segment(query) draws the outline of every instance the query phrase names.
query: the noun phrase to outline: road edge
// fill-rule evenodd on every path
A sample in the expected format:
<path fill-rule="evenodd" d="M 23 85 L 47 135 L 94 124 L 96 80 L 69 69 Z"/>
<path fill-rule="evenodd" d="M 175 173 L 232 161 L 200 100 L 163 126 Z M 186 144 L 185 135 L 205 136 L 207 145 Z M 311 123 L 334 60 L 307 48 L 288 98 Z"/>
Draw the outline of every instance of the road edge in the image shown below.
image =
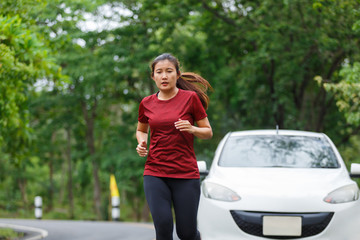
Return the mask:
<path fill-rule="evenodd" d="M 37 228 L 25 226 L 9 224 L 5 223 L 0 223 L 0 227 L 6 228 L 10 228 L 14 230 L 18 230 L 24 232 L 33 232 L 38 233 L 34 236 L 26 237 L 22 238 L 22 240 L 38 240 L 44 238 L 48 236 L 48 232 L 45 230 Z"/>

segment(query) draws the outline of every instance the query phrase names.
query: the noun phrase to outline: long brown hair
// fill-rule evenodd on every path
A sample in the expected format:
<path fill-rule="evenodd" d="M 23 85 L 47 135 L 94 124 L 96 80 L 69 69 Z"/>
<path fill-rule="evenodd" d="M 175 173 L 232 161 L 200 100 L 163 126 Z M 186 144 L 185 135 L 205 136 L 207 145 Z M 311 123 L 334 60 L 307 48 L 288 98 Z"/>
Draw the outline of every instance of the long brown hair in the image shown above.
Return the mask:
<path fill-rule="evenodd" d="M 181 73 L 180 70 L 180 64 L 177 58 L 168 53 L 164 53 L 155 58 L 151 64 L 151 76 L 154 76 L 154 70 L 157 63 L 161 61 L 167 60 L 173 64 L 175 66 L 177 74 L 181 76 L 178 78 L 176 86 L 181 89 L 186 90 L 190 90 L 196 92 L 200 99 L 205 109 L 207 109 L 209 104 L 209 98 L 206 93 L 208 89 L 212 90 L 212 88 L 209 82 L 198 74 L 190 72 Z"/>

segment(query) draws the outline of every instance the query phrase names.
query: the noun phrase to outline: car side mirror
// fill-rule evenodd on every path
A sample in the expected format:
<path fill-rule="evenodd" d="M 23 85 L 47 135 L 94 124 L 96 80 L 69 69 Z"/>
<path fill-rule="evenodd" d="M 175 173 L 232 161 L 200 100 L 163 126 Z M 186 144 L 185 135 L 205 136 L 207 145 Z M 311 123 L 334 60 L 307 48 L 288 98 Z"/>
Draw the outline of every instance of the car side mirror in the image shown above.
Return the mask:
<path fill-rule="evenodd" d="M 356 178 L 360 178 L 360 164 L 356 163 L 352 163 L 351 166 L 350 173 L 350 177 Z"/>
<path fill-rule="evenodd" d="M 197 163 L 200 175 L 203 176 L 207 176 L 209 172 L 207 169 L 207 165 L 205 161 L 197 161 Z"/>

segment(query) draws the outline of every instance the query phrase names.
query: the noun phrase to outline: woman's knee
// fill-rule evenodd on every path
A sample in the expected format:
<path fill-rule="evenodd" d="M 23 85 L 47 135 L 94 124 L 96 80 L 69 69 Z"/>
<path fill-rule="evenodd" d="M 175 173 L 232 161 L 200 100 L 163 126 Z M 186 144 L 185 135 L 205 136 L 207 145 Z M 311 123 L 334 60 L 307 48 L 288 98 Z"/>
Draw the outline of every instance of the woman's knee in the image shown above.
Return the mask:
<path fill-rule="evenodd" d="M 200 235 L 198 231 L 197 230 L 193 231 L 189 231 L 189 229 L 181 229 L 183 230 L 178 229 L 177 233 L 178 237 L 182 240 L 200 240 Z"/>
<path fill-rule="evenodd" d="M 154 222 L 156 233 L 157 238 L 155 239 L 163 240 L 161 239 L 167 240 L 172 239 L 173 231 L 173 224 L 172 219 L 162 218 Z"/>

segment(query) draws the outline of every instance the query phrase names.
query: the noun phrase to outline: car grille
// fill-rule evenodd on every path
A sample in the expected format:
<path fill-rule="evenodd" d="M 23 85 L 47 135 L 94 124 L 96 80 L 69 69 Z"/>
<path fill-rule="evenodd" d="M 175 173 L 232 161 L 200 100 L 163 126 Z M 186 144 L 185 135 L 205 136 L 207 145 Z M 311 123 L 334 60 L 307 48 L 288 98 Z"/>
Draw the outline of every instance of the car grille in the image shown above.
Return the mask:
<path fill-rule="evenodd" d="M 322 232 L 328 225 L 332 218 L 334 214 L 333 212 L 309 213 L 278 213 L 258 212 L 254 212 L 235 210 L 231 210 L 230 212 L 234 220 L 238 226 L 241 230 L 248 234 L 262 237 L 267 238 L 271 238 L 275 237 L 278 239 L 293 239 L 297 238 L 313 236 L 318 234 Z M 302 217 L 302 236 L 264 236 L 263 233 L 262 222 L 263 216 L 298 216 Z"/>

